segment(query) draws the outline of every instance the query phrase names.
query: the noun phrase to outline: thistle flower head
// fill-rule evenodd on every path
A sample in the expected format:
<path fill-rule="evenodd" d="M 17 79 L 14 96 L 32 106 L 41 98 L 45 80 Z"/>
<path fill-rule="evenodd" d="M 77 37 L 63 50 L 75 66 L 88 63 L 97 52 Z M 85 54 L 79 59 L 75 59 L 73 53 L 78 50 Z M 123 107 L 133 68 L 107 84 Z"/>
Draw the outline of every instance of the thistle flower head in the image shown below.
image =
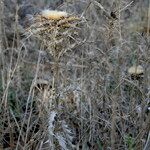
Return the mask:
<path fill-rule="evenodd" d="M 41 13 L 41 16 L 47 19 L 54 20 L 58 20 L 64 18 L 68 16 L 68 13 L 64 11 L 51 10 L 47 9 L 45 11 L 44 9 Z"/>
<path fill-rule="evenodd" d="M 144 72 L 144 70 L 142 66 L 140 65 L 136 66 L 133 66 L 128 69 L 128 73 L 131 75 L 137 75 L 145 73 Z"/>
<path fill-rule="evenodd" d="M 143 78 L 144 70 L 142 66 L 141 65 L 135 66 L 136 65 L 133 66 L 128 69 L 128 73 L 130 74 L 131 78 L 132 79 L 136 79 L 137 80 Z"/>

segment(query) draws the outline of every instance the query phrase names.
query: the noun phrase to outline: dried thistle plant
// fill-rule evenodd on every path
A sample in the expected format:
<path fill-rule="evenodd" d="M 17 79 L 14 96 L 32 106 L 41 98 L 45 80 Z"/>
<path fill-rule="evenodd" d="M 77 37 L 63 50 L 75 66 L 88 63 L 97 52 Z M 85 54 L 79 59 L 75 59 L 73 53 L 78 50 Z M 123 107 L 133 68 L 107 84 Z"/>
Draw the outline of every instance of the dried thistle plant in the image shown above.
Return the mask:
<path fill-rule="evenodd" d="M 27 33 L 27 34 L 37 37 L 42 43 L 45 47 L 44 51 L 45 50 L 52 56 L 54 61 L 54 65 L 52 69 L 53 70 L 54 82 L 55 87 L 57 86 L 59 73 L 59 66 L 58 64 L 60 60 L 60 57 L 65 53 L 72 48 L 78 43 L 75 37 L 77 34 L 78 36 L 78 32 L 77 32 L 79 28 L 77 27 L 78 23 L 82 20 L 80 18 L 70 14 L 64 11 L 48 10 L 43 10 L 38 14 L 33 16 L 32 21 L 32 23 L 30 27 L 26 29 Z"/>
<path fill-rule="evenodd" d="M 80 19 L 81 18 L 68 14 L 67 12 L 61 11 L 47 10 L 43 10 L 40 14 L 33 16 L 33 20 L 32 18 L 33 23 L 31 25 L 27 30 L 27 33 L 36 37 L 43 42 L 43 44 L 47 47 L 48 53 L 49 53 L 55 58 L 59 59 L 62 54 L 67 51 L 67 46 L 72 44 L 72 41 L 74 41 L 73 35 L 77 34 L 77 24 L 79 23 Z"/>
<path fill-rule="evenodd" d="M 73 47 L 78 43 L 75 37 L 78 33 L 78 24 L 81 20 L 80 18 L 73 15 L 71 15 L 66 12 L 62 11 L 45 10 L 40 13 L 32 17 L 32 23 L 30 27 L 26 29 L 27 33 L 28 34 L 38 38 L 42 43 L 45 47 L 44 51 L 45 50 L 53 57 L 54 65 L 52 68 L 53 72 L 52 83 L 52 89 L 51 89 L 50 89 L 48 85 L 42 92 L 39 96 L 39 110 L 41 113 L 40 109 L 40 105 L 43 106 L 46 111 L 46 116 L 44 112 L 43 113 L 47 119 L 48 129 L 48 133 L 47 138 L 49 145 L 50 149 L 54 149 L 58 146 L 63 147 L 63 149 L 68 149 L 70 146 L 72 150 L 73 145 L 71 144 L 71 140 L 72 142 L 74 136 L 66 123 L 65 119 L 61 118 L 56 124 L 51 125 L 51 121 L 52 123 L 54 121 L 54 117 L 56 114 L 61 115 L 61 113 L 59 114 L 60 110 L 58 106 L 59 100 L 58 96 L 60 92 L 58 88 L 60 84 L 59 75 L 59 65 L 60 57 L 62 57 L 64 53 L 65 53 Z M 56 130 L 54 134 L 54 129 L 56 129 L 62 129 L 62 131 L 58 131 Z M 54 96 L 51 92 L 51 90 L 55 90 Z M 42 98 L 41 100 L 41 96 L 42 94 Z M 56 142 L 56 144 L 53 143 Z M 43 123 L 44 125 L 44 120 Z M 55 133 L 55 138 L 54 136 Z M 55 145 L 54 147 L 52 146 Z"/>

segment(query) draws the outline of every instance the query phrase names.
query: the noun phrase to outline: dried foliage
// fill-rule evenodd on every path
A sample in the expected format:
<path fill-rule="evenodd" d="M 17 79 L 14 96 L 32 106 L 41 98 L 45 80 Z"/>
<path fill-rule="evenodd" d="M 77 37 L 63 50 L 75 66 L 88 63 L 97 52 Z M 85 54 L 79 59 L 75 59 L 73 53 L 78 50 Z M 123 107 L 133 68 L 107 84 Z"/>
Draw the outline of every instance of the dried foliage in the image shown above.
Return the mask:
<path fill-rule="evenodd" d="M 150 53 L 150 33 L 150 2 L 147 0 L 140 1 L 120 0 L 113 1 L 105 0 L 81 1 L 83 0 L 44 0 L 23 0 L 15 1 L 7 0 L 1 1 L 0 18 L 0 100 L 0 149 L 33 150 L 98 150 L 149 150 L 150 140 Z M 46 9 L 44 7 L 51 7 L 57 10 Z"/>
<path fill-rule="evenodd" d="M 27 29 L 27 34 L 36 36 L 43 42 L 46 47 L 48 47 L 48 51 L 52 56 L 60 58 L 59 57 L 64 54 L 67 50 L 68 43 L 71 47 L 71 40 L 73 41 L 75 40 L 73 36 L 73 34 L 77 34 L 78 33 L 74 30 L 77 30 L 77 23 L 79 23 L 80 19 L 79 17 L 69 15 L 65 12 L 61 11 L 57 11 L 45 10 L 41 12 L 41 14 L 33 16 L 32 22 L 33 22 L 31 26 Z"/>

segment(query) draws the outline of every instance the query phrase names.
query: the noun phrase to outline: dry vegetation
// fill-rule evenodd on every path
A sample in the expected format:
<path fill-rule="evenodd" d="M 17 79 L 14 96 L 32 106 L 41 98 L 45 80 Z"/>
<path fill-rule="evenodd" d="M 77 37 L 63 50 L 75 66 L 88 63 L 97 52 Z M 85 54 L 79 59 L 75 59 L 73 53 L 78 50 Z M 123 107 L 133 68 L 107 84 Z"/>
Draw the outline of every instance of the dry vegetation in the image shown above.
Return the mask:
<path fill-rule="evenodd" d="M 0 0 L 0 99 L 0 149 L 9 150 L 150 150 L 150 32 L 150 0 L 106 0 L 58 0 L 54 1 L 48 0 Z M 47 11 L 41 11 L 49 7 L 64 12 L 52 17 L 47 16 Z"/>

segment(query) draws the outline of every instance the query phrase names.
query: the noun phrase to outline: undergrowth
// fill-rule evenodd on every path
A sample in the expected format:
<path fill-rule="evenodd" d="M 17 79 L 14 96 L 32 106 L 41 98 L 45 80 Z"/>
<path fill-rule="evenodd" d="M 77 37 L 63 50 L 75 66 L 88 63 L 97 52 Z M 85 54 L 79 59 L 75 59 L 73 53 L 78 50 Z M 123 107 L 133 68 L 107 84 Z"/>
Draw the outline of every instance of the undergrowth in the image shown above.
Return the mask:
<path fill-rule="evenodd" d="M 68 0 L 52 2 L 47 0 L 45 1 L 38 0 L 38 4 L 33 0 L 23 3 L 23 1 L 5 1 L 1 0 L 0 11 L 0 96 L 1 100 L 0 107 L 0 149 L 25 150 L 75 150 L 144 150 L 149 150 L 150 144 L 150 105 L 150 45 L 149 41 L 150 21 L 150 4 L 149 0 L 140 1 L 120 0 L 113 1 L 103 0 L 87 0 L 83 1 L 77 0 Z M 61 11 L 66 15 L 56 19 L 47 18 L 43 16 L 43 9 L 48 7 L 48 5 L 53 6 L 58 12 Z M 139 73 L 137 68 L 141 69 Z"/>

